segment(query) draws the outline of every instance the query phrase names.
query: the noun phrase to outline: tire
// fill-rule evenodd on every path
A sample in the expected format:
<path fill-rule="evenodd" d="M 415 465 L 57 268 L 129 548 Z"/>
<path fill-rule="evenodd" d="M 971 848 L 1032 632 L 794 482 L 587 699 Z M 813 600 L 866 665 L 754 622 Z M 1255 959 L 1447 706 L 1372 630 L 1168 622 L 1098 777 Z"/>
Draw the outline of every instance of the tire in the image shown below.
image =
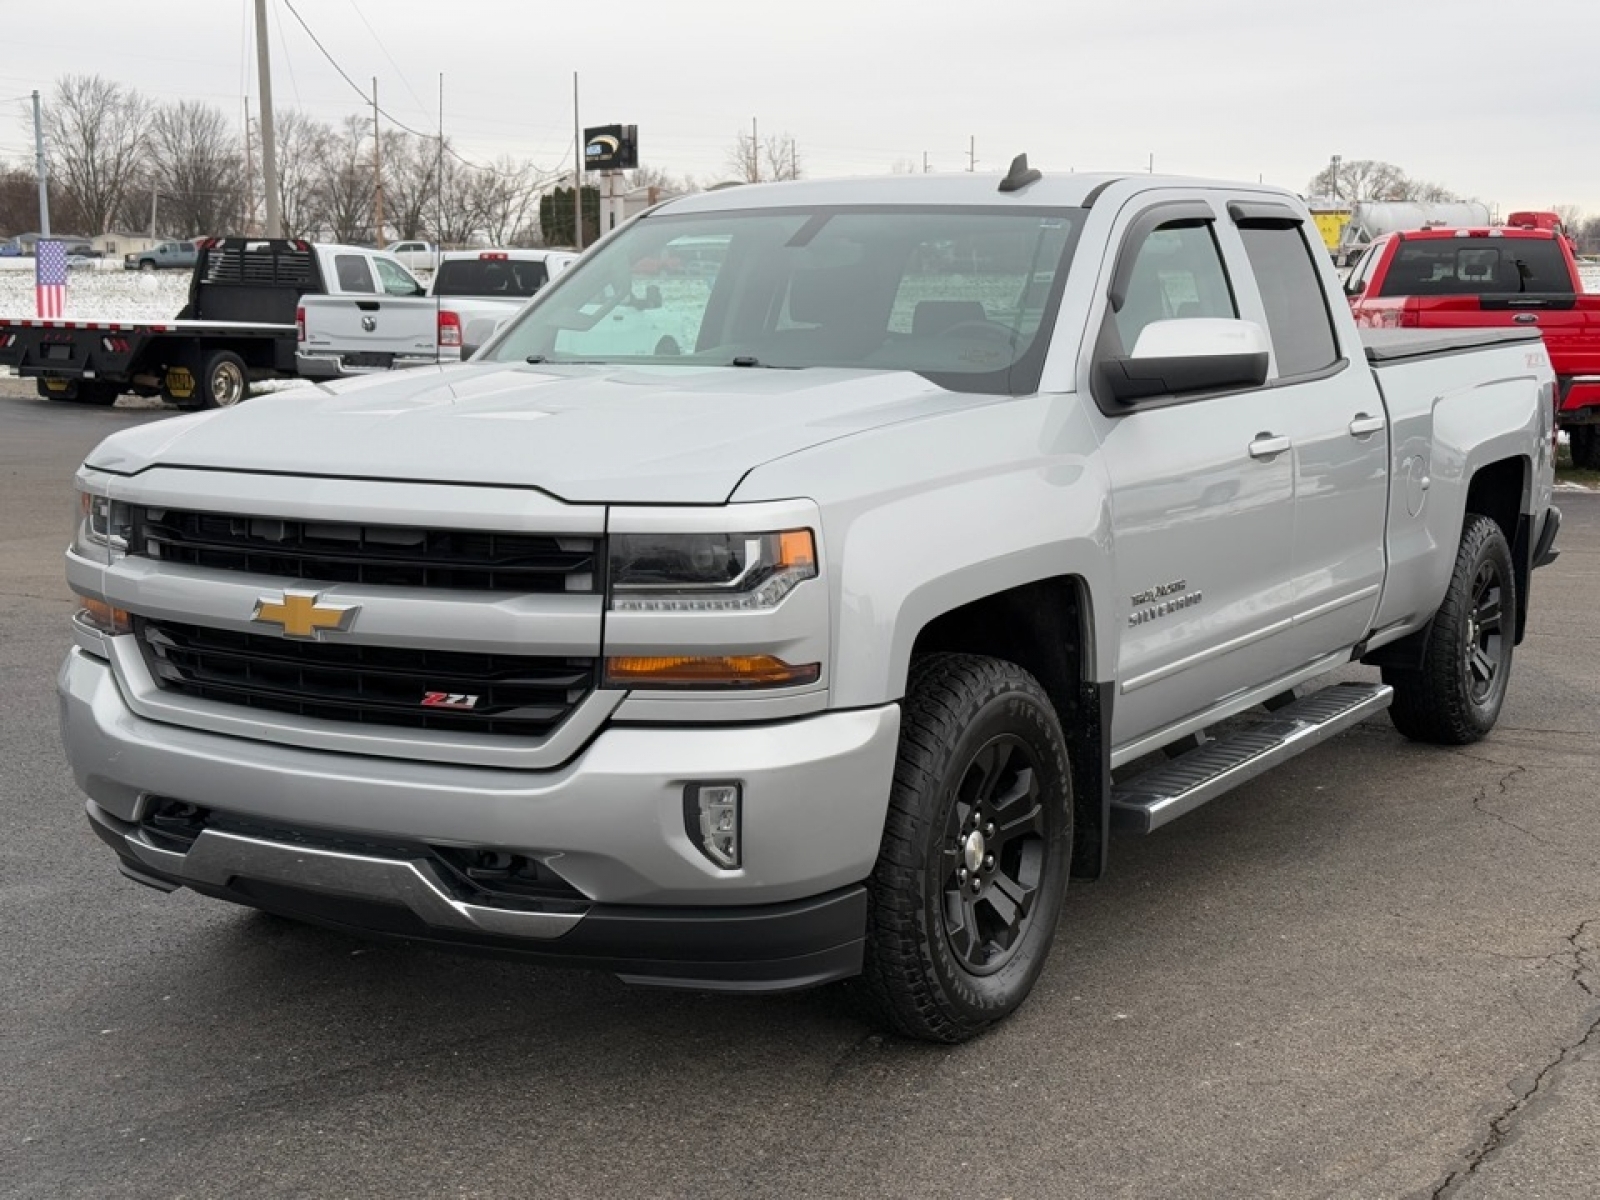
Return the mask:
<path fill-rule="evenodd" d="M 141 273 L 155 272 L 156 268 L 156 264 L 150 260 L 141 260 L 138 268 Z"/>
<path fill-rule="evenodd" d="M 1410 740 L 1445 745 L 1466 745 L 1480 740 L 1493 729 L 1502 708 L 1512 664 L 1517 587 L 1510 550 L 1501 527 L 1486 516 L 1468 513 L 1447 593 L 1431 624 L 1420 670 L 1385 668 L 1382 679 L 1396 691 L 1389 713 L 1396 729 Z"/>
<path fill-rule="evenodd" d="M 224 408 L 233 406 L 247 397 L 249 382 L 248 371 L 242 358 L 234 352 L 224 350 L 213 353 L 207 361 L 199 381 L 201 405 L 206 408 Z"/>
<path fill-rule="evenodd" d="M 913 663 L 902 716 L 899 754 L 880 852 L 869 885 L 869 915 L 861 990 L 874 1017 L 902 1036 L 944 1043 L 964 1042 L 1021 1006 L 1044 966 L 1061 911 L 1072 854 L 1072 797 L 1065 739 L 1051 701 L 1028 672 L 1005 661 L 943 652 L 920 657 Z"/>
<path fill-rule="evenodd" d="M 1567 428 L 1569 446 L 1573 467 L 1577 469 L 1590 470 L 1600 469 L 1600 426 L 1592 425 L 1575 425 Z"/>
<path fill-rule="evenodd" d="M 103 406 L 112 406 L 121 393 L 119 385 L 101 380 L 81 381 L 78 385 L 78 393 L 76 399 L 81 403 Z"/>

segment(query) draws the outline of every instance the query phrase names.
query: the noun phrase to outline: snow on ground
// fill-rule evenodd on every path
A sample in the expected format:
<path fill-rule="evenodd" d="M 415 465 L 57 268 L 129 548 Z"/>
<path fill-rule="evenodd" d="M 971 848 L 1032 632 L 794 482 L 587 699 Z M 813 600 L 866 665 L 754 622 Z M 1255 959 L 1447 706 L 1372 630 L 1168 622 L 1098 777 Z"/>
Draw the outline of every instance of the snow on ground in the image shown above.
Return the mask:
<path fill-rule="evenodd" d="M 68 277 L 65 316 L 66 320 L 154 321 L 174 318 L 187 301 L 190 276 L 188 270 L 147 273 L 124 271 L 119 267 L 113 270 L 73 270 Z M 34 318 L 37 312 L 32 269 L 26 270 L 0 270 L 0 317 Z M 26 262 L 31 269 L 32 260 L 11 259 L 4 262 Z"/>

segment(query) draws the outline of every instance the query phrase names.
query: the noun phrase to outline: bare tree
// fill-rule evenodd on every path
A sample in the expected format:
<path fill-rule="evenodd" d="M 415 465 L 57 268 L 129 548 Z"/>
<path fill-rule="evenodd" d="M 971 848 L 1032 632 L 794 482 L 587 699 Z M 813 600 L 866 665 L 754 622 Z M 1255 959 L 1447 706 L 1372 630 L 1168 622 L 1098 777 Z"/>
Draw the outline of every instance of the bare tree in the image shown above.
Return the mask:
<path fill-rule="evenodd" d="M 473 206 L 479 214 L 481 228 L 492 245 L 509 245 L 518 231 L 531 224 L 536 213 L 537 198 L 543 186 L 554 174 L 539 171 L 531 162 L 514 160 L 508 156 L 503 156 L 487 167 L 473 172 Z"/>
<path fill-rule="evenodd" d="M 50 170 L 80 209 L 86 234 L 108 233 L 146 152 L 148 102 L 136 91 L 98 76 L 67 76 L 58 81 L 43 116 Z"/>
<path fill-rule="evenodd" d="M 746 182 L 799 179 L 802 173 L 802 166 L 795 139 L 788 132 L 778 135 L 770 135 L 758 143 L 753 135 L 739 134 L 733 146 L 729 147 L 725 160 L 735 177 Z"/>
<path fill-rule="evenodd" d="M 1570 236 L 1575 236 L 1584 223 L 1584 215 L 1580 206 L 1575 204 L 1557 204 L 1551 208 Z"/>
<path fill-rule="evenodd" d="M 317 177 L 314 192 L 318 222 L 337 242 L 354 242 L 370 240 L 372 233 L 371 222 L 375 184 L 371 152 L 365 145 L 368 125 L 363 117 L 348 115 L 329 140 L 321 171 Z"/>
<path fill-rule="evenodd" d="M 409 240 L 422 237 L 433 221 L 437 204 L 437 184 L 439 145 L 437 139 L 418 138 L 397 130 L 384 134 L 384 193 L 386 222 L 393 226 L 399 240 Z"/>
<path fill-rule="evenodd" d="M 320 232 L 320 186 L 333 150 L 334 134 L 330 127 L 296 110 L 287 110 L 276 113 L 275 136 L 281 219 L 285 235 L 291 237 L 313 236 Z"/>
<path fill-rule="evenodd" d="M 1307 188 L 1311 194 L 1336 198 L 1346 204 L 1367 200 L 1400 200 L 1425 198 L 1415 192 L 1434 186 L 1412 182 L 1401 169 L 1390 163 L 1372 160 L 1341 160 L 1336 167 L 1332 163 L 1312 178 Z"/>
<path fill-rule="evenodd" d="M 433 215 L 435 240 L 442 245 L 462 246 L 470 241 L 482 222 L 481 198 L 476 170 L 449 153 L 447 148 L 442 165 L 437 209 Z"/>
<path fill-rule="evenodd" d="M 242 147 L 222 112 L 199 101 L 183 100 L 157 108 L 150 125 L 150 167 L 160 195 L 161 227 L 184 237 L 233 232 L 238 226 L 244 206 Z"/>

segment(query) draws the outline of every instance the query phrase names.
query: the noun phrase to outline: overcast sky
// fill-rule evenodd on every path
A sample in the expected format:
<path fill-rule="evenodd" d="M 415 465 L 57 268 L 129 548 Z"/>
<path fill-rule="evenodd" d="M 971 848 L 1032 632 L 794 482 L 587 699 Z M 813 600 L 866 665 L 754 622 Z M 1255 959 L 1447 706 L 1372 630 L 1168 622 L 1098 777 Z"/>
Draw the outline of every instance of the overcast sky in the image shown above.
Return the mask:
<path fill-rule="evenodd" d="M 727 151 L 741 131 L 793 135 L 807 175 L 885 174 L 897 161 L 963 171 L 972 137 L 980 170 L 998 170 L 1019 150 L 1046 170 L 1145 170 L 1233 178 L 1258 179 L 1301 191 L 1333 155 L 1390 161 L 1410 174 L 1507 210 L 1568 203 L 1600 216 L 1600 90 L 1593 56 L 1600 41 L 1600 0 L 1548 0 L 1521 11 L 1507 0 L 1390 0 L 1386 3 L 1310 3 L 1305 0 L 806 0 L 800 3 L 718 0 L 270 0 L 275 102 L 331 121 L 361 110 L 361 102 L 290 14 L 289 2 L 363 91 L 378 76 L 381 106 L 420 132 L 437 130 L 442 73 L 445 129 L 463 155 L 481 162 L 505 152 L 553 169 L 572 157 L 573 71 L 580 73 L 583 124 L 637 123 L 644 163 L 705 181 L 728 177 Z M 198 97 L 241 116 L 243 94 L 257 105 L 251 0 L 77 0 L 55 5 L 9 0 L 0 32 L 0 101 L 20 115 L 18 99 L 68 73 L 107 75 L 161 100 Z M 31 134 L 20 119 L 0 122 L 0 157 L 32 157 Z"/>

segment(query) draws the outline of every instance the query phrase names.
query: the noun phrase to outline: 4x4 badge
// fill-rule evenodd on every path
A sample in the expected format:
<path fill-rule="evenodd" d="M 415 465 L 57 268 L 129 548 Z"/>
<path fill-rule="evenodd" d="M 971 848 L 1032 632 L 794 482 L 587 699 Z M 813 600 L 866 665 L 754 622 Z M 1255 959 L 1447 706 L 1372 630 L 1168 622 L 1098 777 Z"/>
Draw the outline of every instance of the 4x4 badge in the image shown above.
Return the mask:
<path fill-rule="evenodd" d="M 258 598 L 251 620 L 281 626 L 285 637 L 306 640 L 319 640 L 322 632 L 329 630 L 348 631 L 361 606 L 322 603 L 320 593 L 285 590 L 279 599 L 264 597 Z"/>

